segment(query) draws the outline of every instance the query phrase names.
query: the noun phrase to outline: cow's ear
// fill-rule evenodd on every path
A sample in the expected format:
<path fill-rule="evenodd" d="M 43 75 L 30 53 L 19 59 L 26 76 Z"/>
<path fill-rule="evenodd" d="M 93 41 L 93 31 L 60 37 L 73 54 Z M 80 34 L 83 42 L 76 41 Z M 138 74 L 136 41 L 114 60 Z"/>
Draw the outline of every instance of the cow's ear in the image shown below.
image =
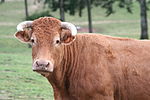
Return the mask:
<path fill-rule="evenodd" d="M 75 39 L 77 33 L 77 29 L 76 29 L 75 25 L 71 24 L 73 23 L 65 22 L 61 22 L 61 35 L 60 33 L 61 37 L 60 36 L 61 43 L 68 44 L 72 43 Z"/>
<path fill-rule="evenodd" d="M 73 36 L 71 35 L 71 31 L 68 29 L 62 29 L 60 37 L 61 43 L 66 44 L 66 45 L 71 43 L 75 40 L 75 36 Z"/>
<path fill-rule="evenodd" d="M 21 42 L 28 43 L 30 40 L 31 36 L 31 32 L 27 30 L 23 31 L 19 31 L 15 33 L 15 37 L 21 41 Z"/>
<path fill-rule="evenodd" d="M 25 42 L 25 43 L 29 42 L 30 38 L 31 38 L 32 28 L 32 22 L 34 21 L 26 21 L 19 23 L 17 26 L 17 32 L 15 33 L 15 37 L 21 41 L 21 42 Z"/>

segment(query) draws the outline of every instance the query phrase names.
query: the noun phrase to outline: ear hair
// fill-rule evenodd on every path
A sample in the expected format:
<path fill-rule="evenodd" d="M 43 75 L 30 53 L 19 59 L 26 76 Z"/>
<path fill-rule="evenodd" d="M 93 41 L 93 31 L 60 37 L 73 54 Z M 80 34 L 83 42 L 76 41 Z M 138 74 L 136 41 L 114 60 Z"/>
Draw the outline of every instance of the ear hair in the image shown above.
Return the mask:
<path fill-rule="evenodd" d="M 15 37 L 20 40 L 20 41 L 24 43 L 28 43 L 30 40 L 32 34 L 31 30 L 25 29 L 27 30 L 21 31 L 19 31 L 15 33 Z"/>
<path fill-rule="evenodd" d="M 66 44 L 64 45 L 69 45 L 70 44 L 75 40 L 75 36 L 73 36 L 71 35 L 71 31 L 68 29 L 62 29 L 62 31 L 60 35 L 60 39 L 61 43 Z"/>

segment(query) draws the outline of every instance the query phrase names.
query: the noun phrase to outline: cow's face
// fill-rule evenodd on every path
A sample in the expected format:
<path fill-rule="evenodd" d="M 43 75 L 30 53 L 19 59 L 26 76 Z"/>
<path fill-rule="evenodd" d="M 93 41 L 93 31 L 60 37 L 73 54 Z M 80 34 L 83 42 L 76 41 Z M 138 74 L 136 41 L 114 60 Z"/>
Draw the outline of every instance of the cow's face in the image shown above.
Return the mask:
<path fill-rule="evenodd" d="M 36 21 L 30 22 L 24 22 L 18 25 L 18 27 L 17 27 L 19 31 L 15 34 L 16 37 L 23 42 L 28 43 L 30 43 L 32 46 L 32 50 L 33 68 L 32 66 L 33 71 L 34 71 L 38 72 L 47 77 L 50 73 L 54 71 L 54 69 L 57 69 L 58 65 L 59 67 L 63 58 L 64 46 L 65 45 L 69 45 L 75 38 L 76 30 L 75 26 L 69 23 L 63 22 L 60 21 L 54 18 L 46 17 L 35 20 Z"/>

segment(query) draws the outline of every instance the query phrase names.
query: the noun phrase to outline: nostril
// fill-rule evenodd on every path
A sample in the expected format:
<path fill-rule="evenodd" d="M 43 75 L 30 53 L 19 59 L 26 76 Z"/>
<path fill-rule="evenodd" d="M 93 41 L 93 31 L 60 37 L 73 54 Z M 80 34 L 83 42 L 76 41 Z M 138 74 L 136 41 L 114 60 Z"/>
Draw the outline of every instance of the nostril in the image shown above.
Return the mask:
<path fill-rule="evenodd" d="M 49 61 L 46 66 L 47 68 L 49 65 Z"/>
<path fill-rule="evenodd" d="M 39 60 L 39 59 L 35 61 L 33 65 L 33 70 L 36 71 L 48 71 L 52 72 L 53 70 L 53 63 L 51 61 L 45 60 Z"/>
<path fill-rule="evenodd" d="M 39 66 L 38 61 L 36 61 L 36 65 Z"/>
<path fill-rule="evenodd" d="M 36 67 L 47 67 L 51 64 L 50 63 L 49 61 L 39 60 L 35 62 Z"/>

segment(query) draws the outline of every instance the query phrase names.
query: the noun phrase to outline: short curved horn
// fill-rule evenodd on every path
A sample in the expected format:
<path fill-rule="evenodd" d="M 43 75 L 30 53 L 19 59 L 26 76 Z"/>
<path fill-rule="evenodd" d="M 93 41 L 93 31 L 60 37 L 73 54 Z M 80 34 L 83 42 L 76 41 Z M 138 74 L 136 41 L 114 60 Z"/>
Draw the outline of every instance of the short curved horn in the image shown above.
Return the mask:
<path fill-rule="evenodd" d="M 75 26 L 76 25 L 71 24 L 73 23 L 65 22 L 61 22 L 61 27 L 66 28 L 70 30 L 72 35 L 75 36 L 77 34 L 77 30 Z"/>
<path fill-rule="evenodd" d="M 28 28 L 32 26 L 32 22 L 34 21 L 26 21 L 19 23 L 17 26 L 17 31 L 24 31 L 24 28 Z"/>

